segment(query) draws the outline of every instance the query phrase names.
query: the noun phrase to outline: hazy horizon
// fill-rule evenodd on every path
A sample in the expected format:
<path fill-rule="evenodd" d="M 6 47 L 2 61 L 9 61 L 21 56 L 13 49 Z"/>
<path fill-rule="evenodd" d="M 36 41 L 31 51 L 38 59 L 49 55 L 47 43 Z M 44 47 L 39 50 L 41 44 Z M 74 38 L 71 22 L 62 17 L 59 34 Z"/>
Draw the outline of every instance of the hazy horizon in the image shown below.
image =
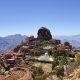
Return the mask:
<path fill-rule="evenodd" d="M 49 28 L 53 36 L 54 35 L 68 35 L 66 36 L 72 35 L 76 35 L 80 34 L 80 21 L 79 23 L 80 19 L 80 0 L 0 0 L 0 36 L 4 36 L 17 34 L 28 35 L 35 35 L 36 37 L 37 30 L 41 27 L 43 26 Z"/>
<path fill-rule="evenodd" d="M 7 37 L 16 35 L 27 36 L 27 37 L 32 36 L 37 37 L 37 33 L 36 35 L 30 34 L 32 35 L 20 34 L 9 34 L 11 35 L 0 36 L 1 37 Z M 75 34 L 71 35 L 54 35 L 52 34 L 53 37 L 67 37 L 71 36 L 69 37 L 76 36 L 80 36 L 80 34 L 77 34 L 73 35 Z"/>

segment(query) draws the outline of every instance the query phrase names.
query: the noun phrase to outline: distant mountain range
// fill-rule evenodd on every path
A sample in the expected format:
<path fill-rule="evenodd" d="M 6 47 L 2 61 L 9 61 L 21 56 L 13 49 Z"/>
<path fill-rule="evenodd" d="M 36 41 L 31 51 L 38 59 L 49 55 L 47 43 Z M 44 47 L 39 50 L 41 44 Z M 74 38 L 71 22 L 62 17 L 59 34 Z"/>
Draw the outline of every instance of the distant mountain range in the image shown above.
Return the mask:
<path fill-rule="evenodd" d="M 0 37 L 0 51 L 9 51 L 13 49 L 19 44 L 20 44 L 22 40 L 23 40 L 28 36 L 17 34 L 15 35 L 10 35 L 6 37 Z M 73 36 L 55 36 L 52 38 L 59 39 L 63 42 L 61 43 L 64 43 L 66 41 L 70 42 L 73 46 L 74 47 L 80 47 L 80 35 L 75 35 Z"/>
<path fill-rule="evenodd" d="M 10 35 L 6 37 L 0 37 L 0 51 L 9 51 L 16 47 L 16 45 L 20 44 L 22 40 L 23 40 L 27 37 L 25 35 L 23 36 L 19 34 L 15 34 L 17 35 Z"/>
<path fill-rule="evenodd" d="M 72 46 L 77 48 L 80 47 L 80 35 L 75 35 L 71 36 L 56 36 L 53 38 L 60 39 L 62 42 L 63 43 L 66 41 L 70 42 L 70 43 Z"/>

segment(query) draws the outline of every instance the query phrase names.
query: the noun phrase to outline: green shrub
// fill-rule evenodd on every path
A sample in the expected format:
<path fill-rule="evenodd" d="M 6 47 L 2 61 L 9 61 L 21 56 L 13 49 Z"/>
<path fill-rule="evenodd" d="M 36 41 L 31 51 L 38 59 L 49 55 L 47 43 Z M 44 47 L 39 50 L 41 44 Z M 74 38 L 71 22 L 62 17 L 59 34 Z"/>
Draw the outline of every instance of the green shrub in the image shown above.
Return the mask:
<path fill-rule="evenodd" d="M 64 76 L 64 68 L 62 67 L 57 67 L 56 66 L 55 71 L 54 73 L 59 77 L 60 76 Z"/>
<path fill-rule="evenodd" d="M 55 59 L 52 63 L 52 69 L 58 65 L 59 65 L 59 63 L 57 59 Z"/>
<path fill-rule="evenodd" d="M 49 55 L 53 56 L 53 54 L 54 54 L 52 50 L 50 49 L 48 52 Z"/>
<path fill-rule="evenodd" d="M 57 72 L 57 76 L 64 76 L 64 69 L 63 68 L 59 68 Z"/>
<path fill-rule="evenodd" d="M 44 74 L 44 70 L 43 72 L 42 67 L 37 67 L 33 66 L 32 69 L 34 78 L 36 76 L 40 76 Z"/>
<path fill-rule="evenodd" d="M 80 64 L 80 54 L 76 54 L 75 57 L 75 65 L 79 66 Z"/>
<path fill-rule="evenodd" d="M 47 76 L 48 77 L 50 76 L 48 74 L 44 74 L 40 76 L 36 76 L 34 80 L 46 80 Z"/>

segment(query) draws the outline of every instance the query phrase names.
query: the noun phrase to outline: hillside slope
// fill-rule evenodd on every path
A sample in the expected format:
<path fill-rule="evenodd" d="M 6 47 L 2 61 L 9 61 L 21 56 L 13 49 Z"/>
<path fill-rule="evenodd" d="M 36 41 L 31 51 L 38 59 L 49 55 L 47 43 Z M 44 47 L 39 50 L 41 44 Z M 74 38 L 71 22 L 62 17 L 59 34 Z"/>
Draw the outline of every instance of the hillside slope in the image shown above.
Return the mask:
<path fill-rule="evenodd" d="M 63 43 L 66 41 L 70 42 L 73 47 L 80 47 L 80 35 L 75 35 L 71 36 L 56 36 L 53 38 L 60 39 L 62 42 Z"/>
<path fill-rule="evenodd" d="M 80 80 L 80 68 L 76 69 L 75 68 L 74 72 L 67 77 L 64 78 L 64 80 Z"/>
<path fill-rule="evenodd" d="M 15 34 L 17 35 L 12 35 L 5 37 L 0 37 L 0 51 L 9 51 L 13 49 L 15 47 L 17 46 L 15 45 L 21 44 L 19 43 L 27 37 L 25 36 L 23 36 L 19 34 Z"/>

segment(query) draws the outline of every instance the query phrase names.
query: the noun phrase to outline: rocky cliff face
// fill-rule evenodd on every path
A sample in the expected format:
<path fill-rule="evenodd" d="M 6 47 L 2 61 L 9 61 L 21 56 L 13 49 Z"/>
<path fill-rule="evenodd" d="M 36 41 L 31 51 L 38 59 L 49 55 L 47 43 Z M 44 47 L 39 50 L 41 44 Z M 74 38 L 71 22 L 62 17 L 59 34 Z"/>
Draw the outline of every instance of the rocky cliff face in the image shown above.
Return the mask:
<path fill-rule="evenodd" d="M 38 31 L 38 38 L 41 40 L 48 40 L 52 39 L 52 34 L 51 36 L 50 30 L 44 27 L 41 27 Z"/>

